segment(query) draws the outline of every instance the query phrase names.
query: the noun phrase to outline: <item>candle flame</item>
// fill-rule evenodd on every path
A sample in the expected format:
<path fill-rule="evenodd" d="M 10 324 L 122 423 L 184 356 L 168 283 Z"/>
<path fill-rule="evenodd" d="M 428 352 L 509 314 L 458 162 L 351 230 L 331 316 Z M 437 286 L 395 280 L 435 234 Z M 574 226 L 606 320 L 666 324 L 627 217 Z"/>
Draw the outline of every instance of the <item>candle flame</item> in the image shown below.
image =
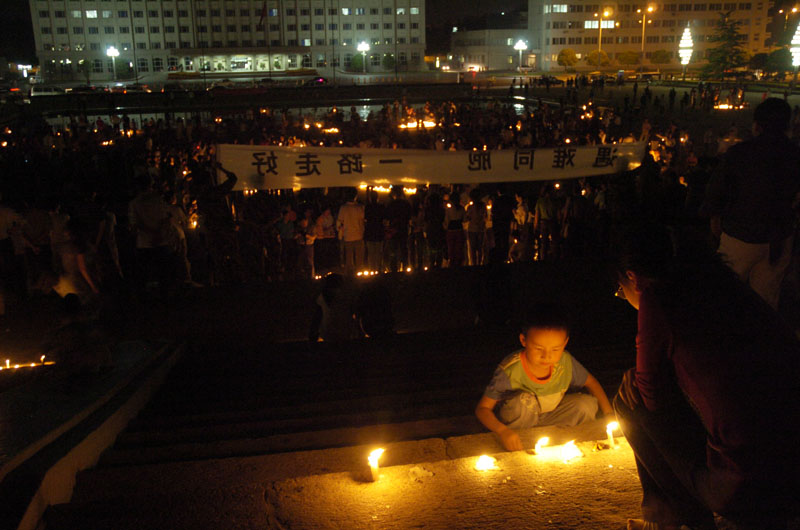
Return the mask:
<path fill-rule="evenodd" d="M 536 442 L 535 447 L 535 453 L 539 454 L 541 451 L 542 447 L 546 446 L 548 445 L 550 441 L 549 437 L 542 437 Z"/>
<path fill-rule="evenodd" d="M 619 424 L 617 421 L 613 421 L 609 423 L 608 424 L 606 430 L 608 434 L 610 434 L 619 429 Z"/>
<path fill-rule="evenodd" d="M 485 471 L 495 469 L 498 467 L 495 464 L 495 459 L 487 455 L 481 455 L 476 462 L 475 469 L 479 471 Z"/>
<path fill-rule="evenodd" d="M 579 448 L 575 445 L 575 441 L 571 440 L 562 446 L 561 455 L 564 463 L 566 463 L 573 459 L 584 456 Z"/>
<path fill-rule="evenodd" d="M 368 457 L 368 460 L 370 467 L 377 468 L 378 466 L 378 462 L 385 450 L 382 447 L 371 452 Z"/>

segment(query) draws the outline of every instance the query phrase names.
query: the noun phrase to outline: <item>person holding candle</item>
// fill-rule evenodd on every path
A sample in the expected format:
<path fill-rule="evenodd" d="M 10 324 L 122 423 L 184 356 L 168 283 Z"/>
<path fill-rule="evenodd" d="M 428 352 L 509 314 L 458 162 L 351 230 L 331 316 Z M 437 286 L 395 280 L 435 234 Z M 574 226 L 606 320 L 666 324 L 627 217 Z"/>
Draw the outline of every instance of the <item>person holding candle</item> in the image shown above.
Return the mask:
<path fill-rule="evenodd" d="M 787 521 L 798 515 L 797 489 L 800 472 L 799 429 L 800 405 L 800 343 L 771 307 L 746 285 L 718 257 L 707 251 L 686 251 L 687 246 L 675 245 L 669 231 L 656 225 L 633 228 L 621 238 L 617 270 L 619 286 L 617 294 L 638 310 L 637 366 L 626 373 L 613 404 L 621 427 L 634 452 L 643 492 L 642 520 L 628 520 L 628 530 L 678 529 L 685 525 L 695 529 L 713 528 L 770 529 L 787 528 Z"/>
<path fill-rule="evenodd" d="M 549 304 L 538 304 L 531 309 L 522 327 L 520 337 L 521 349 L 506 357 L 497 368 L 492 379 L 474 412 L 481 423 L 499 436 L 504 447 L 510 451 L 525 449 L 516 429 L 552 425 L 574 426 L 595 419 L 599 407 L 606 416 L 613 413 L 611 405 L 599 382 L 573 357 L 565 350 L 569 337 L 568 318 L 559 307 Z M 586 389 L 590 394 L 578 392 Z"/>

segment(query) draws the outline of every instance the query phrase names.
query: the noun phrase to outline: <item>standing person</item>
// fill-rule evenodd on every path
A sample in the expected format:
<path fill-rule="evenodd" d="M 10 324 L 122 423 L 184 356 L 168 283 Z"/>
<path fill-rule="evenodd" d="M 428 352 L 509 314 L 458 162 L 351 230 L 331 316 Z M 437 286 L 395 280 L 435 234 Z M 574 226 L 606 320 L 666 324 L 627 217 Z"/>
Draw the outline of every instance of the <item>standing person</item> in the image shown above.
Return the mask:
<path fill-rule="evenodd" d="M 191 265 L 188 259 L 188 247 L 186 237 L 186 231 L 189 226 L 189 220 L 183 208 L 178 204 L 177 197 L 174 192 L 170 192 L 166 197 L 168 208 L 170 224 L 170 228 L 169 247 L 179 265 L 180 272 L 179 273 L 180 279 L 187 284 L 192 284 L 191 269 Z"/>
<path fill-rule="evenodd" d="M 336 268 L 339 256 L 337 249 L 335 222 L 329 205 L 324 205 L 321 213 L 316 222 L 316 238 L 314 244 L 315 269 L 317 275 L 324 275 Z"/>
<path fill-rule="evenodd" d="M 513 200 L 506 194 L 504 187 L 499 187 L 497 196 L 493 198 L 491 215 L 494 244 L 493 252 L 490 255 L 490 261 L 494 261 L 499 263 L 503 263 L 508 259 L 509 251 L 509 241 L 513 216 Z"/>
<path fill-rule="evenodd" d="M 718 251 L 741 280 L 749 284 L 768 304 L 777 310 L 782 282 L 791 259 L 795 216 L 792 207 L 800 191 L 800 149 L 790 141 L 786 134 L 791 118 L 791 108 L 784 100 L 770 97 L 757 107 L 754 114 L 753 139 L 730 147 L 708 185 L 706 211 L 711 217 L 711 230 L 720 240 Z"/>
<path fill-rule="evenodd" d="M 386 217 L 388 222 L 387 239 L 389 258 L 389 270 L 392 272 L 397 272 L 399 266 L 401 270 L 407 266 L 408 260 L 407 253 L 408 233 L 411 214 L 411 206 L 404 196 L 404 191 L 402 186 L 393 186 L 391 192 L 392 199 L 386 209 Z"/>
<path fill-rule="evenodd" d="M 296 226 L 297 214 L 290 206 L 287 206 L 282 213 L 281 219 L 276 224 L 276 228 L 280 239 L 281 251 L 281 269 L 284 279 L 294 278 L 298 262 L 298 246 Z"/>
<path fill-rule="evenodd" d="M 0 316 L 5 315 L 5 298 L 10 290 L 18 285 L 14 283 L 21 281 L 16 277 L 15 270 L 15 261 L 14 246 L 12 240 L 12 232 L 20 226 L 23 219 L 15 210 L 8 206 L 0 204 L 0 283 Z"/>
<path fill-rule="evenodd" d="M 544 260 L 548 258 L 552 248 L 552 240 L 556 237 L 557 209 L 555 201 L 551 195 L 550 185 L 545 184 L 542 188 L 538 199 L 535 206 L 534 219 L 534 230 L 537 235 L 538 241 L 538 260 Z"/>
<path fill-rule="evenodd" d="M 480 200 L 480 195 L 477 189 L 471 192 L 472 200 L 469 204 L 466 211 L 465 218 L 467 222 L 467 226 L 469 250 L 469 261 L 470 265 L 478 266 L 483 264 L 484 259 L 485 237 L 486 232 L 487 212 L 486 204 Z"/>
<path fill-rule="evenodd" d="M 365 220 L 365 207 L 357 202 L 358 190 L 354 188 L 350 190 L 350 200 L 340 207 L 337 218 L 337 227 L 344 246 L 345 264 L 345 273 L 351 276 L 355 275 L 356 271 L 362 271 L 365 253 L 364 242 Z"/>
<path fill-rule="evenodd" d="M 511 251 L 514 261 L 528 261 L 532 258 L 531 245 L 530 225 L 529 220 L 531 217 L 525 196 L 521 193 L 515 194 L 516 205 L 513 212 L 513 219 L 512 223 L 514 238 L 514 244 Z"/>
<path fill-rule="evenodd" d="M 313 215 L 313 210 L 309 205 L 303 209 L 303 217 L 297 222 L 297 238 L 299 247 L 298 266 L 299 271 L 302 276 L 313 279 L 315 277 L 314 258 L 314 242 L 316 238 Z"/>
<path fill-rule="evenodd" d="M 425 215 L 422 203 L 422 200 L 418 194 L 417 196 L 412 197 L 412 214 L 410 220 L 409 251 L 409 263 L 413 268 L 421 270 L 423 266 L 424 254 L 424 246 L 425 240 L 424 236 L 425 220 Z"/>
<path fill-rule="evenodd" d="M 444 225 L 445 211 L 441 196 L 437 193 L 431 192 L 426 200 L 425 215 L 425 235 L 429 253 L 431 267 L 441 268 L 443 262 L 445 243 L 445 234 Z"/>
<path fill-rule="evenodd" d="M 458 194 L 452 193 L 445 212 L 445 218 L 443 226 L 447 229 L 446 236 L 448 255 L 448 267 L 450 268 L 463 266 L 464 260 L 464 255 L 465 237 L 463 224 L 464 222 L 465 212 L 459 200 Z"/>
<path fill-rule="evenodd" d="M 154 189 L 152 180 L 149 175 L 141 178 L 140 191 L 134 199 L 129 203 L 128 212 L 128 219 L 129 225 L 136 238 L 137 283 L 139 295 L 143 295 L 148 281 L 154 280 L 158 282 L 162 296 L 166 295 L 173 279 L 170 256 L 168 245 L 169 241 L 170 225 L 169 207 L 160 194 Z"/>
<path fill-rule="evenodd" d="M 364 239 L 366 244 L 367 260 L 367 265 L 370 271 L 383 272 L 383 267 L 382 260 L 384 251 L 383 247 L 385 234 L 383 225 L 385 214 L 385 208 L 378 200 L 378 192 L 371 189 L 368 192 L 368 201 L 365 207 L 365 220 Z"/>
<path fill-rule="evenodd" d="M 674 244 L 665 228 L 643 227 L 623 233 L 617 262 L 618 294 L 638 311 L 636 366 L 625 374 L 613 406 L 623 431 L 634 452 L 643 493 L 642 520 L 628 520 L 628 530 L 677 528 L 684 524 L 692 528 L 739 528 L 753 530 L 789 528 L 787 522 L 798 515 L 797 490 L 800 480 L 800 425 L 795 420 L 800 414 L 800 344 L 792 332 L 758 296 L 740 282 L 718 257 L 673 250 Z"/>

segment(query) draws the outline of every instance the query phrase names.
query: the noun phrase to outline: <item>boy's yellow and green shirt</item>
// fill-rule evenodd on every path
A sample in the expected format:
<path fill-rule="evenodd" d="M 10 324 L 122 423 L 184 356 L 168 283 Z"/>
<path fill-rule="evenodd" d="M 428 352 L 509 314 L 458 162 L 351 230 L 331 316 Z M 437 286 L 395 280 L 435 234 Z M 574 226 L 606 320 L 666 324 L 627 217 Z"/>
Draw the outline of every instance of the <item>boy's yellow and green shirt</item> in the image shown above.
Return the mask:
<path fill-rule="evenodd" d="M 584 386 L 589 374 L 585 367 L 566 351 L 562 355 L 560 360 L 554 366 L 549 378 L 542 380 L 534 376 L 524 355 L 524 350 L 518 350 L 505 358 L 496 369 L 492 380 L 485 390 L 484 395 L 494 400 L 501 401 L 511 398 L 521 392 L 536 394 L 542 413 L 550 412 L 556 408 L 567 391 L 571 389 L 576 390 Z"/>

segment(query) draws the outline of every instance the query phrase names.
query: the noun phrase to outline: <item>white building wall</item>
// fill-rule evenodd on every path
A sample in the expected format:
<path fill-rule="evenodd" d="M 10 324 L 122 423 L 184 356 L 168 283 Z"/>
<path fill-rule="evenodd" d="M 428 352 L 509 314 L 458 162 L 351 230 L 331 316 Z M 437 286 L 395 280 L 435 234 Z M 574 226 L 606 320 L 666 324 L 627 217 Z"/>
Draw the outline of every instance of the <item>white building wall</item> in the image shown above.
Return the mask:
<path fill-rule="evenodd" d="M 518 29 L 510 30 L 480 30 L 458 31 L 451 34 L 451 52 L 455 66 L 463 68 L 476 67 L 482 70 L 514 70 L 520 65 L 519 51 L 514 49 L 514 44 L 521 39 L 528 44 L 528 49 L 522 52 L 522 65 L 537 68 L 539 54 L 539 50 L 529 31 Z"/>
<path fill-rule="evenodd" d="M 83 69 L 90 69 L 90 82 L 110 81 L 114 76 L 105 51 L 112 45 L 120 51 L 117 72 L 126 64 L 133 64 L 136 72 L 144 79 L 165 80 L 168 71 L 199 71 L 204 66 L 206 71 L 225 73 L 262 73 L 307 67 L 329 75 L 336 63 L 343 69 L 360 41 L 369 42 L 368 71 L 383 71 L 383 56 L 394 55 L 400 71 L 422 69 L 425 45 L 425 2 L 419 0 L 216 0 L 29 0 L 37 51 L 44 78 L 54 80 L 86 80 Z"/>
<path fill-rule="evenodd" d="M 692 2 L 680 1 L 653 3 L 600 2 L 596 0 L 558 0 L 566 3 L 544 2 L 540 0 L 529 0 L 529 23 L 532 36 L 542 35 L 542 65 L 545 70 L 563 69 L 557 63 L 558 52 L 569 47 L 583 58 L 590 52 L 598 48 L 599 29 L 594 14 L 609 8 L 611 15 L 602 31 L 601 49 L 610 55 L 613 65 L 621 65 L 615 60 L 620 53 L 630 51 L 642 53 L 642 16 L 637 10 L 652 6 L 656 9 L 647 16 L 644 47 L 645 65 L 650 65 L 649 57 L 655 50 L 667 50 L 674 58 L 669 66 L 678 67 L 678 44 L 685 27 L 690 26 L 693 37 L 695 52 L 691 64 L 701 64 L 705 59 L 707 50 L 715 45 L 707 40 L 714 32 L 720 14 L 731 10 L 733 19 L 742 21 L 741 32 L 747 36 L 744 47 L 752 54 L 770 51 L 766 43 L 770 36 L 766 25 L 771 21 L 768 12 L 772 4 L 766 1 L 728 2 L 698 1 Z M 582 59 L 577 67 L 590 68 Z"/>

